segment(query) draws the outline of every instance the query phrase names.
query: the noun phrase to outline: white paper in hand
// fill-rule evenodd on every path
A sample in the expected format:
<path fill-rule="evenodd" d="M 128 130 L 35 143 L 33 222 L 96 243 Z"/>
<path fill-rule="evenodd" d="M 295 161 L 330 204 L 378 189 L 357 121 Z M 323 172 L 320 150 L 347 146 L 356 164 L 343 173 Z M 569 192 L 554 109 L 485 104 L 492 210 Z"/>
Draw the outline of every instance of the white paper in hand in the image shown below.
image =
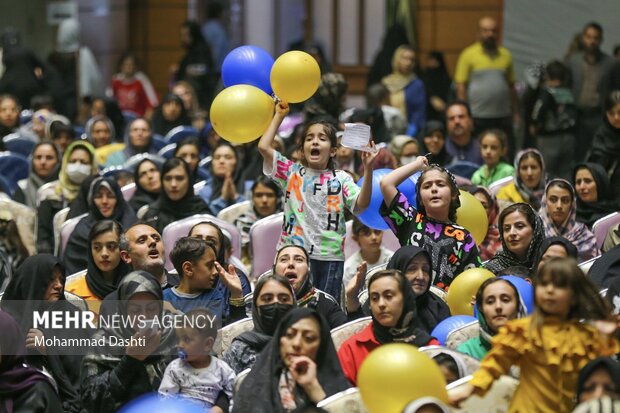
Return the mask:
<path fill-rule="evenodd" d="M 354 123 L 345 123 L 344 133 L 342 138 L 341 145 L 346 147 L 365 152 L 376 152 L 377 150 L 370 147 L 369 143 L 371 136 L 371 130 L 370 125 Z"/>

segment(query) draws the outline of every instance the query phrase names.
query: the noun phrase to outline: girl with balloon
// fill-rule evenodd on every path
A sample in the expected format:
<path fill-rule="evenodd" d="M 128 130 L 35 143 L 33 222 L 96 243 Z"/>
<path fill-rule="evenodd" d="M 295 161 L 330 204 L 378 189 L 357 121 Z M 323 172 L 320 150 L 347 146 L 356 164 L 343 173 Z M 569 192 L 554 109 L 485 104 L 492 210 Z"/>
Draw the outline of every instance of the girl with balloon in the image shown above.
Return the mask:
<path fill-rule="evenodd" d="M 434 283 L 441 288 L 448 286 L 456 276 L 468 268 L 479 267 L 481 263 L 475 240 L 468 230 L 455 223 L 457 210 L 460 205 L 459 192 L 454 176 L 441 166 L 434 164 L 429 166 L 427 158 L 422 156 L 410 163 L 402 166 L 383 177 L 380 186 L 385 204 L 380 209 L 381 214 L 402 245 L 411 245 L 425 248 L 433 258 Z M 417 208 L 409 203 L 406 196 L 396 187 L 419 170 L 423 170 L 416 184 L 416 192 Z"/>
<path fill-rule="evenodd" d="M 284 211 L 283 230 L 277 248 L 287 244 L 300 245 L 309 253 L 314 283 L 317 288 L 330 294 L 334 297 L 340 297 L 344 265 L 343 243 L 346 232 L 344 212 L 346 208 L 357 214 L 362 212 L 369 206 L 372 189 L 372 164 L 377 154 L 374 143 L 370 142 L 370 152 L 363 152 L 362 157 L 364 168 L 364 183 L 360 188 L 346 172 L 334 169 L 334 159 L 337 147 L 336 128 L 330 123 L 319 118 L 307 122 L 302 133 L 301 154 L 301 163 L 295 163 L 271 147 L 278 128 L 289 111 L 289 105 L 281 100 L 276 106 L 276 113 L 270 125 L 259 141 L 258 149 L 263 157 L 263 172 L 277 183 L 284 193 L 283 202 Z"/>

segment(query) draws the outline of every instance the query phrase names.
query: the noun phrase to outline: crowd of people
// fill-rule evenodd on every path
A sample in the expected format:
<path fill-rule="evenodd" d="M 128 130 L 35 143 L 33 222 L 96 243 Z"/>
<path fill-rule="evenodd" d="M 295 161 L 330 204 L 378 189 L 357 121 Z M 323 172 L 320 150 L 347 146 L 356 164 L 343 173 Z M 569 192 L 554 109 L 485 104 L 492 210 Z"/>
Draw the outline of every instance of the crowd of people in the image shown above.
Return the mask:
<path fill-rule="evenodd" d="M 539 84 L 518 92 L 510 51 L 498 44 L 498 23 L 488 16 L 479 21 L 479 40 L 462 51 L 451 79 L 441 52 L 430 52 L 421 70 L 413 47 L 403 44 L 392 48 L 391 71 L 368 87 L 366 108 L 345 108 L 346 80 L 340 73 L 323 73 L 317 93 L 301 106 L 277 100 L 272 122 L 257 142 L 231 145 L 212 128 L 207 115 L 227 45 L 207 43 L 197 22 L 186 22 L 180 29 L 185 54 L 161 102 L 133 52 L 123 54 L 106 96 L 93 54 L 79 44 L 79 25 L 73 19 L 61 23 L 57 49 L 46 63 L 39 60 L 14 35 L 2 37 L 4 73 L 0 81 L 0 150 L 16 139 L 29 142 L 29 175 L 19 181 L 0 175 L 0 329 L 0 412 L 113 412 L 152 392 L 164 399 L 178 396 L 209 412 L 299 412 L 357 384 L 360 368 L 371 351 L 388 343 L 407 343 L 420 347 L 445 345 L 432 332 L 453 315 L 445 297 L 456 277 L 479 266 L 496 275 L 480 285 L 476 297 L 478 333 L 436 360 L 448 383 L 464 377 L 458 353 L 481 362 L 472 379 L 449 393 L 455 407 L 473 395 L 484 396 L 502 374 L 520 379 L 508 411 L 570 412 L 579 403 L 604 402 L 620 410 L 620 346 L 616 318 L 620 313 L 620 225 L 611 226 L 604 242 L 592 233 L 595 222 L 620 210 L 620 62 L 600 50 L 604 29 L 594 21 L 583 26 L 579 46 L 564 61 L 552 60 L 539 72 Z M 486 211 L 485 239 L 475 240 L 471 231 L 457 223 L 462 190 L 474 196 Z M 39 325 L 31 313 L 50 314 L 59 311 L 93 314 L 94 326 L 66 331 Z M 250 229 L 257 222 L 280 212 L 284 216 L 276 250 L 251 245 Z M 373 132 L 366 151 L 357 151 L 340 144 L 345 123 L 366 123 Z M 386 247 L 386 233 L 365 224 L 361 216 L 377 195 L 382 201 L 377 211 L 400 246 Z M 200 218 L 168 246 L 162 238 L 171 224 L 192 217 Z M 336 346 L 330 333 L 344 324 L 366 320 L 365 325 Z M 47 340 L 60 334 L 99 343 L 79 350 Z M 251 247 L 274 264 L 262 275 L 252 271 Z M 522 292 L 505 274 L 530 282 L 535 308 L 526 306 Z M 222 328 L 244 321 L 250 325 L 222 348 Z M 196 135 L 169 142 L 165 137 L 177 126 L 193 126 Z M 405 411 L 450 411 L 448 406 L 434 399 Z M 104 321 L 115 315 L 152 323 L 120 325 Z M 61 224 L 73 218 L 77 222 L 69 236 L 60 237 Z M 169 316 L 182 316 L 183 325 L 154 325 Z M 19 218 L 24 206 L 36 217 L 36 227 Z M 416 180 L 413 197 L 401 185 L 414 175 Z M 377 185 L 373 183 L 373 170 L 390 168 Z M 595 259 L 586 276 L 580 265 Z M 358 244 L 354 254 L 345 253 L 348 243 Z M 218 37 L 213 23 L 202 31 Z M 240 239 L 241 251 L 233 251 L 233 239 Z"/>

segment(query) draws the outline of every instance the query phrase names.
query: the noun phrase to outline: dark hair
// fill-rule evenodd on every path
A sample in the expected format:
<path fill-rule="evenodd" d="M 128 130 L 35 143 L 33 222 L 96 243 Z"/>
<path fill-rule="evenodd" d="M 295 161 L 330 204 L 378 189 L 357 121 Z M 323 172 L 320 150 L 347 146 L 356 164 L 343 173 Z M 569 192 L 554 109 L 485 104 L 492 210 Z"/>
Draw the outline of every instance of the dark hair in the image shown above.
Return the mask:
<path fill-rule="evenodd" d="M 579 267 L 577 261 L 572 258 L 561 258 L 555 257 L 545 262 L 538 273 L 534 281 L 534 288 L 551 282 L 554 286 L 568 288 L 571 290 L 573 303 L 570 309 L 567 319 L 572 320 L 606 320 L 611 318 L 611 308 L 608 302 L 603 299 L 595 285 L 588 279 Z M 538 326 L 542 324 L 542 311 L 536 302 L 532 323 Z"/>
<path fill-rule="evenodd" d="M 199 153 L 200 153 L 200 145 L 198 137 L 191 136 L 184 139 L 177 143 L 176 147 L 174 151 L 174 156 L 176 156 L 180 148 L 184 146 L 189 145 L 193 146 L 197 148 Z"/>
<path fill-rule="evenodd" d="M 461 378 L 461 374 L 459 370 L 458 366 L 455 360 L 451 355 L 444 353 L 440 353 L 433 357 L 433 361 L 439 366 L 445 367 L 453 374 L 458 378 Z"/>
<path fill-rule="evenodd" d="M 219 264 L 223 266 L 226 264 L 225 255 L 226 251 L 225 246 L 225 241 L 226 237 L 219 226 L 215 223 L 210 221 L 201 221 L 191 227 L 188 233 L 188 237 L 191 237 L 191 234 L 195 228 L 201 225 L 207 225 L 215 228 L 218 235 L 219 251 L 217 245 L 213 244 L 216 252 L 216 257 Z"/>
<path fill-rule="evenodd" d="M 503 149 L 507 148 L 507 136 L 505 132 L 499 129 L 488 129 L 479 134 L 479 141 L 481 145 L 483 138 L 489 135 L 495 136 L 500 142 L 501 148 Z"/>
<path fill-rule="evenodd" d="M 3 101 L 8 99 L 13 100 L 19 110 L 21 107 L 20 103 L 17 97 L 11 94 L 0 94 L 0 102 L 4 102 Z"/>
<path fill-rule="evenodd" d="M 218 1 L 213 0 L 208 3 L 206 10 L 206 15 L 207 19 L 216 19 L 221 17 L 224 10 L 224 8 L 223 4 L 219 1 Z"/>
<path fill-rule="evenodd" d="M 211 249 L 215 256 L 217 256 L 217 252 L 215 247 L 213 244 L 201 239 L 192 237 L 183 237 L 178 239 L 173 248 L 169 257 L 180 278 L 184 276 L 183 267 L 184 262 L 188 261 L 194 264 L 202 257 L 208 248 Z"/>
<path fill-rule="evenodd" d="M 404 294 L 408 287 L 408 281 L 406 277 L 400 270 L 394 269 L 388 269 L 382 270 L 377 272 L 372 275 L 368 281 L 368 292 L 372 284 L 377 280 L 381 278 L 387 277 L 391 277 L 395 278 L 398 283 L 399 287 L 399 291 Z"/>
<path fill-rule="evenodd" d="M 504 282 L 508 284 L 512 289 L 514 293 L 515 299 L 518 304 L 519 298 L 519 293 L 516 287 L 509 281 L 503 278 L 498 277 L 494 277 L 486 280 L 481 284 L 476 294 L 475 299 L 476 304 L 478 311 L 482 311 L 483 302 L 484 296 L 484 291 L 488 286 L 497 282 Z"/>
<path fill-rule="evenodd" d="M 368 86 L 366 93 L 367 107 L 375 107 L 380 106 L 383 101 L 389 96 L 389 91 L 386 86 L 381 83 L 375 83 L 375 84 Z"/>
<path fill-rule="evenodd" d="M 604 106 L 606 112 L 612 110 L 614 106 L 620 104 L 620 90 L 615 90 L 611 92 L 610 92 L 605 99 Z"/>
<path fill-rule="evenodd" d="M 563 63 L 558 60 L 552 60 L 546 65 L 545 70 L 548 79 L 553 80 L 559 80 L 562 85 L 566 84 L 568 77 L 568 69 Z"/>
<path fill-rule="evenodd" d="M 456 99 L 451 101 L 447 104 L 445 111 L 446 115 L 446 117 L 449 109 L 453 106 L 463 106 L 466 110 L 468 117 L 472 118 L 472 114 L 471 109 L 469 105 L 465 100 Z"/>
<path fill-rule="evenodd" d="M 582 33 L 584 33 L 587 29 L 591 28 L 596 30 L 596 32 L 597 30 L 602 37 L 603 34 L 603 28 L 600 23 L 599 23 L 595 21 L 589 21 L 584 27 Z"/>
<path fill-rule="evenodd" d="M 448 219 L 452 222 L 456 222 L 457 218 L 457 210 L 460 205 L 459 194 L 459 189 L 449 171 L 438 165 L 432 164 L 425 169 L 419 177 L 416 186 L 416 197 L 418 210 L 421 214 L 426 215 L 425 207 L 422 202 L 420 192 L 426 175 L 429 171 L 436 170 L 445 174 L 447 183 L 450 187 L 451 191 L 451 199 L 448 214 Z"/>
<path fill-rule="evenodd" d="M 51 146 L 56 156 L 58 165 L 61 161 L 61 157 L 58 149 L 55 144 L 51 141 L 47 140 L 45 140 L 37 143 L 36 143 L 31 152 L 31 155 L 35 156 L 34 155 L 34 154 L 38 148 L 42 146 L 47 145 Z"/>
<path fill-rule="evenodd" d="M 325 134 L 326 134 L 330 141 L 330 148 L 338 148 L 337 128 L 334 124 L 329 118 L 325 117 L 317 117 L 310 120 L 305 123 L 302 130 L 300 146 L 301 154 L 301 163 L 305 166 L 307 166 L 305 158 L 304 150 L 304 146 L 305 138 L 308 133 L 309 129 L 314 125 L 319 124 L 323 126 Z M 327 169 L 334 169 L 334 162 L 331 156 L 328 162 Z"/>
<path fill-rule="evenodd" d="M 202 338 L 211 338 L 215 341 L 218 334 L 218 327 L 210 320 L 215 320 L 215 314 L 210 311 L 206 308 L 194 308 L 184 314 L 184 318 L 189 326 L 195 326 L 191 328 L 199 333 Z M 199 323 L 199 317 L 203 319 L 203 321 Z M 208 322 L 204 322 L 205 319 Z"/>
<path fill-rule="evenodd" d="M 497 276 L 508 275 L 515 276 L 522 279 L 531 278 L 532 274 L 529 268 L 525 266 L 521 265 L 514 265 L 505 268 L 498 272 Z"/>
<path fill-rule="evenodd" d="M 276 195 L 276 197 L 280 197 L 280 189 L 278 185 L 271 179 L 268 177 L 264 175 L 260 175 L 254 182 L 251 188 L 252 195 L 259 184 L 267 187 L 272 190 L 273 190 Z"/>
<path fill-rule="evenodd" d="M 164 183 L 165 175 L 173 169 L 177 168 L 178 166 L 182 166 L 185 171 L 188 178 L 188 188 L 186 194 L 183 196 L 193 195 L 193 187 L 191 183 L 193 179 L 193 175 L 188 164 L 184 160 L 180 158 L 170 158 L 164 162 L 162 167 L 161 174 L 160 178 L 162 186 L 162 191 L 166 192 L 165 191 L 163 183 Z"/>
<path fill-rule="evenodd" d="M 52 140 L 56 139 L 62 134 L 67 134 L 73 141 L 75 138 L 75 132 L 72 126 L 65 124 L 61 121 L 53 121 L 50 125 L 50 134 Z"/>
<path fill-rule="evenodd" d="M 30 103 L 30 107 L 33 112 L 35 112 L 41 109 L 48 108 L 53 112 L 53 99 L 50 95 L 42 94 L 38 94 L 40 95 L 35 95 L 31 98 Z"/>
<path fill-rule="evenodd" d="M 526 219 L 532 228 L 535 229 L 536 225 L 536 214 L 532 208 L 529 204 L 521 203 L 515 203 L 505 208 L 500 214 L 498 220 L 498 228 L 501 236 L 503 239 L 503 224 L 506 217 L 510 214 L 514 212 L 518 212 L 524 215 Z"/>
<path fill-rule="evenodd" d="M 121 234 L 123 233 L 121 225 L 116 221 L 107 219 L 105 220 L 97 221 L 92 227 L 90 231 L 88 236 L 89 244 L 97 237 L 102 234 L 109 232 L 114 232 L 118 237 L 120 242 Z"/>
<path fill-rule="evenodd" d="M 519 160 L 517 167 L 517 174 L 519 169 L 522 162 L 526 160 L 531 158 L 537 161 L 542 171 L 543 167 L 543 161 L 540 154 L 536 151 L 532 150 L 530 150 L 523 154 Z M 542 180 L 545 177 L 541 177 Z"/>
<path fill-rule="evenodd" d="M 181 27 L 187 28 L 191 39 L 190 47 L 194 46 L 197 44 L 202 44 L 206 46 L 210 49 L 201 31 L 200 26 L 196 21 L 188 20 L 183 23 Z M 210 52 L 209 55 L 210 58 Z"/>
<path fill-rule="evenodd" d="M 293 301 L 295 302 L 296 296 L 291 284 L 288 279 L 280 275 L 278 275 L 272 272 L 260 277 L 255 286 L 253 293 L 253 305 L 256 306 L 258 298 L 263 287 L 268 281 L 274 281 L 278 283 L 291 293 Z"/>
<path fill-rule="evenodd" d="M 358 236 L 361 231 L 371 229 L 371 228 L 366 225 L 362 222 L 356 217 L 353 218 L 352 230 L 352 234 L 356 236 Z"/>
<path fill-rule="evenodd" d="M 125 60 L 129 58 L 133 59 L 136 71 L 138 71 L 140 67 L 141 67 L 140 62 L 137 56 L 133 51 L 127 50 L 120 56 L 117 62 L 116 68 L 119 73 Z"/>
<path fill-rule="evenodd" d="M 569 192 L 571 196 L 571 204 L 573 201 L 573 199 L 575 195 L 575 191 L 571 184 L 566 181 L 562 179 L 559 179 L 555 178 L 557 179 L 552 179 L 548 184 L 545 192 L 545 196 L 547 196 L 548 191 L 553 187 L 558 187 L 565 190 Z"/>

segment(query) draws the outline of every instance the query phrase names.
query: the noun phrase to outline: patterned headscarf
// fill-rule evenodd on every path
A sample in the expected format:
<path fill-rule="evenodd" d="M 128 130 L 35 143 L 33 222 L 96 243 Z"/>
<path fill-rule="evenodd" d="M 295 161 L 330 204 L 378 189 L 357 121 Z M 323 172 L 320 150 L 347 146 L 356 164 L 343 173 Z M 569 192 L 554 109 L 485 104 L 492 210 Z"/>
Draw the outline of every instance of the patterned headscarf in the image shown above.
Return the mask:
<path fill-rule="evenodd" d="M 535 210 L 540 207 L 540 203 L 544 193 L 546 178 L 546 172 L 544 158 L 542 154 L 537 150 L 532 148 L 528 148 L 517 153 L 514 160 L 515 178 L 515 185 L 517 190 L 526 202 L 530 204 Z M 538 186 L 533 189 L 528 188 L 521 179 L 519 173 L 519 166 L 523 158 L 529 154 L 534 154 L 541 166 L 541 177 Z"/>

